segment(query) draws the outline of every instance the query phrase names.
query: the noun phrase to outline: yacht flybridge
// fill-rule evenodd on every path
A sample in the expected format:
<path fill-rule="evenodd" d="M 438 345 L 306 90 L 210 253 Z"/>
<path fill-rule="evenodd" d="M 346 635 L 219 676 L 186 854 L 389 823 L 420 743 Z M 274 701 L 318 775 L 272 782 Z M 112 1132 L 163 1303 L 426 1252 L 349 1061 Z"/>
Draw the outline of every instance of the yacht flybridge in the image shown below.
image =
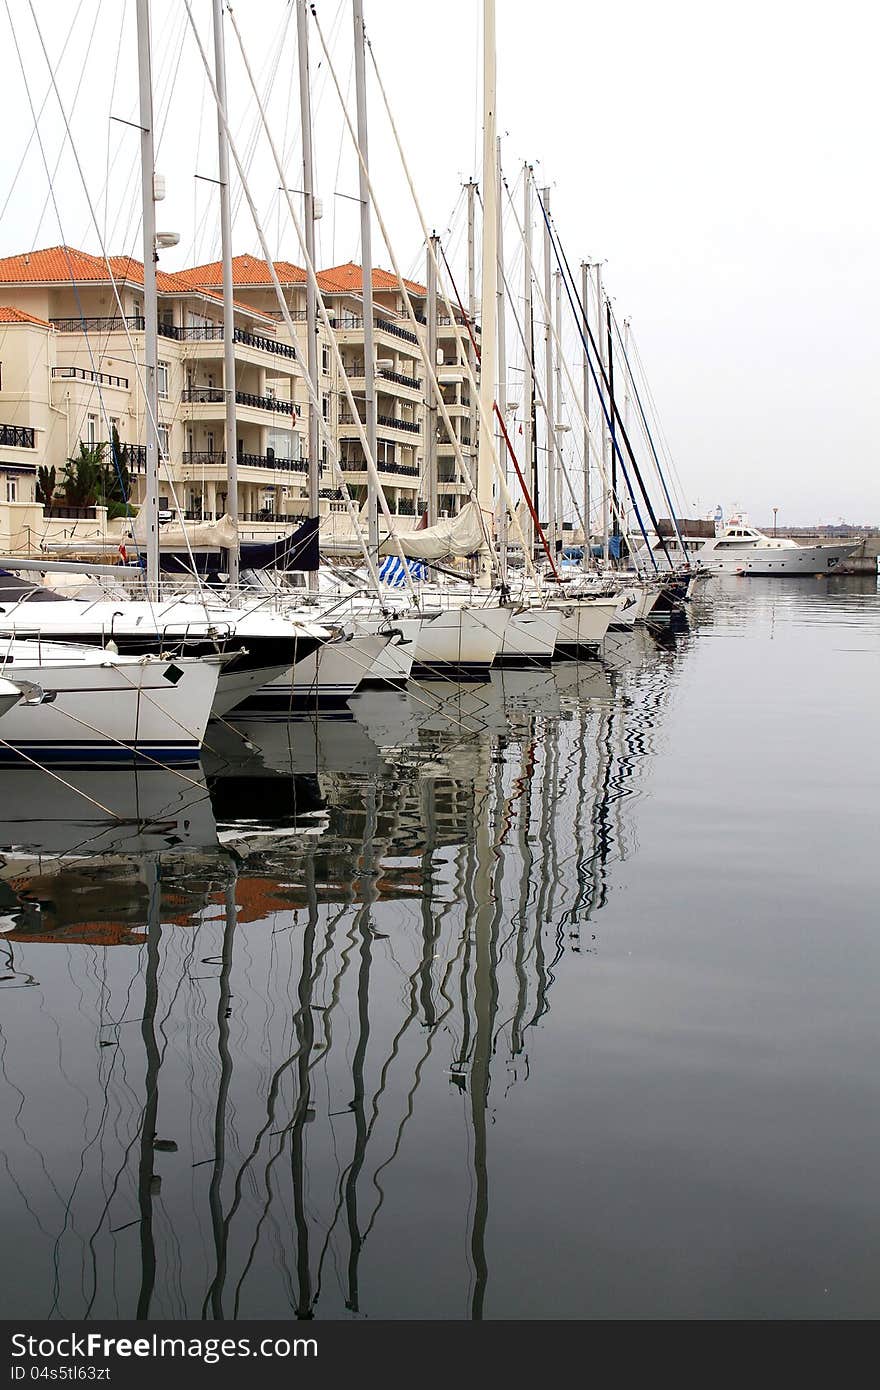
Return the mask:
<path fill-rule="evenodd" d="M 689 535 L 686 529 L 682 531 L 682 538 L 689 557 L 695 563 L 713 572 L 744 575 L 799 575 L 835 572 L 852 552 L 853 543 L 802 545 L 788 537 L 771 537 L 749 524 L 741 517 L 733 517 L 713 536 Z M 666 548 L 676 560 L 682 559 L 677 537 L 665 537 Z M 661 542 L 658 538 L 651 546 L 659 560 L 662 555 Z"/>

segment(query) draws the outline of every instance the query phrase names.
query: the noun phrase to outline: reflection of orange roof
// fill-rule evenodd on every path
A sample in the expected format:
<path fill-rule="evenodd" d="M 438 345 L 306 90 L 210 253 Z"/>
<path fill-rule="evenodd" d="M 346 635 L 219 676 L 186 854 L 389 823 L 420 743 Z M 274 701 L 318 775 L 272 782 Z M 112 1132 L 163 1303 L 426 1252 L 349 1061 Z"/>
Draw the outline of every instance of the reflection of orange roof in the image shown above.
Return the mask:
<path fill-rule="evenodd" d="M 20 939 L 37 944 L 85 944 L 95 946 L 142 946 L 145 938 L 145 927 L 124 923 L 97 921 L 87 921 L 58 925 L 53 929 L 36 933 L 22 933 Z M 51 918 L 52 914 L 47 912 L 46 917 Z"/>
<path fill-rule="evenodd" d="M 28 323 L 48 328 L 52 326 L 47 321 L 12 306 L 0 306 L 0 323 Z"/>
<path fill-rule="evenodd" d="M 322 291 L 328 293 L 361 293 L 363 284 L 363 271 L 361 266 L 351 262 L 318 272 L 318 281 Z M 374 268 L 372 274 L 372 285 L 374 290 L 396 290 L 400 287 L 397 276 L 380 268 Z M 404 283 L 411 294 L 422 296 L 427 294 L 426 286 L 404 278 Z"/>
<path fill-rule="evenodd" d="M 272 288 L 272 283 L 267 260 L 248 254 L 243 254 L 232 258 L 233 285 L 246 285 Z M 178 276 L 193 287 L 222 286 L 222 262 L 217 261 L 179 271 Z M 306 283 L 305 269 L 285 261 L 274 261 L 273 265 L 281 286 Z"/>

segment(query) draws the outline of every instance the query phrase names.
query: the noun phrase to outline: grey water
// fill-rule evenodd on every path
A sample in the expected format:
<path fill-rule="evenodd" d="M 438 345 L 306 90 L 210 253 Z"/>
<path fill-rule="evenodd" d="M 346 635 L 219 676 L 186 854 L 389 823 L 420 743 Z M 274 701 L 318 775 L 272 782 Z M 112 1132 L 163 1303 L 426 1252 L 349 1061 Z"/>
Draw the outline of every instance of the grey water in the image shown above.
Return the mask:
<path fill-rule="evenodd" d="M 876 1317 L 880 1280 L 880 838 L 878 834 L 880 595 L 874 579 L 710 580 L 677 630 L 608 636 L 604 661 L 498 674 L 485 686 L 424 685 L 408 693 L 365 692 L 338 715 L 211 730 L 201 772 L 69 773 L 66 788 L 31 767 L 0 772 L 0 1316 L 7 1318 L 315 1318 Z"/>

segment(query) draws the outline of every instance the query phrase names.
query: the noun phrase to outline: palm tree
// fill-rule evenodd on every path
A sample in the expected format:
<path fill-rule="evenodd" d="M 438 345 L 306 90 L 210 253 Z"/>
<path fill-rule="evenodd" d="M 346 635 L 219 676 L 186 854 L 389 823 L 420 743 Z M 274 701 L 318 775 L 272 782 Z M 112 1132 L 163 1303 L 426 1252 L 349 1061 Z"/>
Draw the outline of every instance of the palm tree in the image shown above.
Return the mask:
<path fill-rule="evenodd" d="M 37 471 L 37 476 L 35 489 L 36 501 L 41 502 L 47 512 L 51 509 L 56 483 L 56 471 L 55 467 L 40 466 Z"/>
<path fill-rule="evenodd" d="M 106 491 L 104 444 L 90 446 L 80 441 L 78 458 L 68 458 L 65 467 L 62 488 L 67 506 L 84 508 L 95 505 Z"/>

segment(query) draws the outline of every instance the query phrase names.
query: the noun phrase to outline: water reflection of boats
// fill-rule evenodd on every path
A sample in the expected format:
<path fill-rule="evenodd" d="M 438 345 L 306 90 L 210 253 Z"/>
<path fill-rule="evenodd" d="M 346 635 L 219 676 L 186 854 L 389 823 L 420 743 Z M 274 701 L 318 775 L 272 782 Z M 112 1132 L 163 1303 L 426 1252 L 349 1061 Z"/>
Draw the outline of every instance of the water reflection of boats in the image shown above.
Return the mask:
<path fill-rule="evenodd" d="M 83 874 L 29 921 L 21 919 L 5 938 L 7 988 L 39 980 L 39 1002 L 22 1029 L 6 1028 L 3 1063 L 19 1113 L 6 1150 L 11 1176 L 3 1227 L 26 1244 L 30 1285 L 45 1290 L 49 1316 L 252 1317 L 377 1314 L 491 1315 L 491 1190 L 499 1140 L 492 1120 L 508 1094 L 541 1067 L 540 1028 L 552 1010 L 555 984 L 571 951 L 596 950 L 596 922 L 613 889 L 616 862 L 633 849 L 628 809 L 650 762 L 652 735 L 671 689 L 660 656 L 640 669 L 509 673 L 467 693 L 483 724 L 466 740 L 415 722 L 396 749 L 392 711 L 378 741 L 373 721 L 361 765 L 318 767 L 309 816 L 320 835 L 239 836 L 231 856 L 148 855 L 130 873 L 124 912 L 101 925 L 94 880 Z M 301 789 L 295 729 L 286 765 L 277 729 L 256 751 L 243 745 L 225 766 L 219 749 L 207 775 L 221 832 L 234 835 L 258 808 L 271 829 L 270 796 Z M 41 1057 L 40 1106 L 19 1103 L 28 1094 L 29 1049 Z M 99 947 L 138 942 L 139 952 L 56 947 L 88 939 Z M 14 884 L 22 900 L 48 889 L 24 874 Z M 343 723 L 329 720 L 314 735 L 330 744 Z M 107 902 L 121 888 L 119 875 L 105 882 Z M 63 1109 L 69 1119 L 62 1138 L 53 1117 Z M 22 1010 L 33 989 L 9 997 Z M 45 1285 L 41 1268 L 58 1270 Z"/>
<path fill-rule="evenodd" d="M 22 766 L 0 770 L 0 856 L 81 855 L 137 855 L 187 847 L 210 848 L 218 844 L 207 784 L 200 769 L 181 771 L 159 767 L 135 767 L 106 770 L 67 770 L 63 779 L 52 777 L 42 768 Z"/>

